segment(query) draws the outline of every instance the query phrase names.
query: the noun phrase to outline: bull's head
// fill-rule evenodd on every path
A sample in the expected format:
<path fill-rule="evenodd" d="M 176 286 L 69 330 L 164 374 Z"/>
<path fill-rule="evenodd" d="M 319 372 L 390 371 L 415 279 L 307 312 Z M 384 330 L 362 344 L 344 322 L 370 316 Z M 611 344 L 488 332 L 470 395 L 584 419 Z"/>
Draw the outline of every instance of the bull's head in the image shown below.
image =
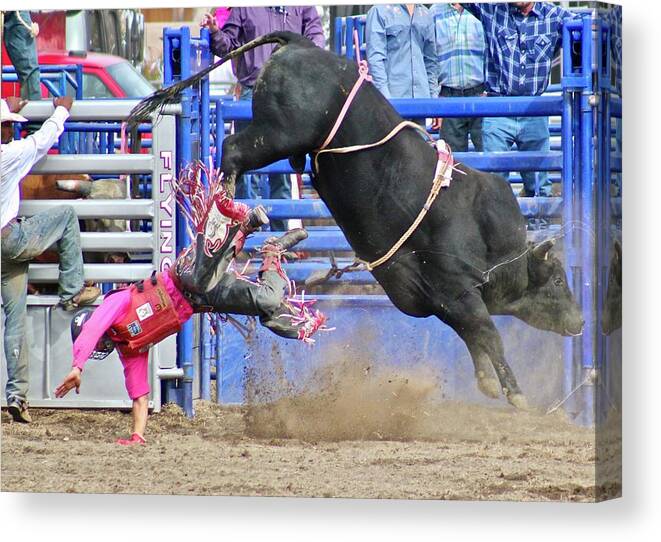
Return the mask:
<path fill-rule="evenodd" d="M 584 323 L 581 311 L 568 286 L 565 271 L 559 259 L 549 253 L 555 242 L 550 240 L 530 248 L 527 261 L 528 284 L 527 288 L 520 299 L 514 302 L 510 307 L 511 313 L 535 328 L 551 331 L 567 336 L 581 335 Z"/>

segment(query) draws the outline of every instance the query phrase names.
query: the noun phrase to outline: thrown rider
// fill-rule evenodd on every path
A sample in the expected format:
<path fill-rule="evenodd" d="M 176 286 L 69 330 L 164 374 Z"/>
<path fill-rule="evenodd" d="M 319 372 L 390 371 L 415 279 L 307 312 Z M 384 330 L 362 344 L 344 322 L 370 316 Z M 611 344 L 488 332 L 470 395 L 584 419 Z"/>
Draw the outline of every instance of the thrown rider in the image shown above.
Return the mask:
<path fill-rule="evenodd" d="M 182 325 L 196 312 L 209 312 L 257 316 L 263 326 L 282 337 L 313 343 L 311 336 L 320 329 L 325 329 L 325 315 L 310 307 L 314 302 L 295 298 L 292 286 L 280 263 L 288 250 L 308 236 L 303 228 L 290 230 L 279 238 L 269 238 L 261 248 L 262 262 L 256 282 L 229 267 L 242 249 L 247 236 L 269 222 L 263 206 L 251 209 L 245 204 L 233 201 L 224 189 L 218 173 L 197 163 L 185 169 L 173 186 L 181 211 L 187 216 L 193 243 L 178 256 L 173 266 L 129 287 L 110 292 L 99 307 L 80 309 L 72 319 L 73 368 L 54 392 L 61 399 L 73 388 L 79 393 L 82 370 L 88 359 L 104 359 L 116 346 L 124 369 L 126 390 L 133 401 L 133 431 L 129 439 L 120 439 L 116 442 L 122 445 L 145 444 L 144 434 L 148 415 L 149 380 L 148 375 L 148 355 L 150 347 L 180 330 Z M 202 173 L 210 179 L 207 184 L 201 182 Z"/>

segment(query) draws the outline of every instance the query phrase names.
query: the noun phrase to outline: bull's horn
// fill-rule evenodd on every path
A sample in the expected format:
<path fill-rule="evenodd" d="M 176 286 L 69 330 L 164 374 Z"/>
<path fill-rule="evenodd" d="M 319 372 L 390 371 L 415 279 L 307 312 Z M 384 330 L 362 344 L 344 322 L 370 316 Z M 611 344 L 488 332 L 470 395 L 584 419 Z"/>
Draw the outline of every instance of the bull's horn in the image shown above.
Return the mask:
<path fill-rule="evenodd" d="M 617 257 L 621 259 L 622 255 L 622 248 L 621 244 L 619 240 L 615 240 L 614 243 L 614 247 Z"/>
<path fill-rule="evenodd" d="M 547 240 L 535 246 L 532 251 L 533 256 L 539 259 L 548 260 L 548 254 L 551 249 L 555 244 L 555 240 L 551 239 L 552 240 Z"/>
<path fill-rule="evenodd" d="M 59 190 L 81 194 L 83 197 L 87 197 L 90 195 L 92 188 L 92 181 L 86 180 L 56 180 L 56 185 Z"/>

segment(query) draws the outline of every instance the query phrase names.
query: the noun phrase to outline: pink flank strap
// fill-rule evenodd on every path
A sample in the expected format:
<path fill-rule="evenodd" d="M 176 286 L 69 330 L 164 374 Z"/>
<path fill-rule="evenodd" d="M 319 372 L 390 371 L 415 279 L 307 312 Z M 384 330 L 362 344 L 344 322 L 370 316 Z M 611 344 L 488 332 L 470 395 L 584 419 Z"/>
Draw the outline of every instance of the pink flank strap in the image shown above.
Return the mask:
<path fill-rule="evenodd" d="M 337 132 L 349 108 L 359 89 L 365 80 L 371 81 L 371 76 L 369 75 L 367 62 L 363 60 L 359 64 L 359 77 L 348 96 L 340 113 L 330 133 L 322 145 L 317 151 L 317 152 L 326 148 L 330 143 Z"/>

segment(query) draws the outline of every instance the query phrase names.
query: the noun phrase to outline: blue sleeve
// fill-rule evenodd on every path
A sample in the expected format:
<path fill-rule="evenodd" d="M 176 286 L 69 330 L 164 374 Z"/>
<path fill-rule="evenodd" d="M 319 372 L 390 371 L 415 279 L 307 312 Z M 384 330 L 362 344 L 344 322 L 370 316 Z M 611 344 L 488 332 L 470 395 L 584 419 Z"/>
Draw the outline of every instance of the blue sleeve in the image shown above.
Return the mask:
<path fill-rule="evenodd" d="M 368 12 L 366 20 L 365 38 L 366 44 L 366 55 L 370 73 L 373 83 L 376 87 L 386 98 L 390 98 L 386 68 L 387 41 L 384 23 L 376 7 L 372 7 Z"/>
<path fill-rule="evenodd" d="M 495 7 L 495 4 L 475 3 L 463 3 L 462 1 L 461 6 L 465 9 L 475 17 L 482 22 L 482 14 L 492 13 Z"/>
<path fill-rule="evenodd" d="M 436 48 L 435 29 L 434 19 L 432 17 L 432 22 L 428 29 L 427 35 L 425 40 L 423 49 L 424 61 L 428 79 L 430 93 L 430 97 L 434 98 L 438 97 L 439 89 L 438 83 L 440 74 L 440 64 L 438 58 L 438 53 Z"/>

